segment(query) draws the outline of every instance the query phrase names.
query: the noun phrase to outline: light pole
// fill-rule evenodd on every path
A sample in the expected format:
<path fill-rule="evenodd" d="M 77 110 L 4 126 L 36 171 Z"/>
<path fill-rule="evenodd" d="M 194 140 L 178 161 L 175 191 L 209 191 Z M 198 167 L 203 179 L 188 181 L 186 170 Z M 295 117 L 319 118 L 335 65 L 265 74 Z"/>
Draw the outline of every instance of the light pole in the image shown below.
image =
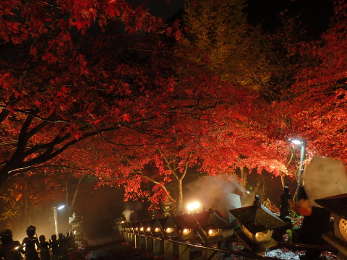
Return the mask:
<path fill-rule="evenodd" d="M 299 165 L 296 176 L 297 180 L 297 189 L 295 193 L 294 198 L 296 197 L 298 189 L 302 184 L 302 175 L 304 171 L 304 166 L 305 154 L 306 144 L 304 140 L 297 138 L 292 138 L 288 140 L 294 145 L 298 147 L 300 147 L 300 160 Z"/>
<path fill-rule="evenodd" d="M 55 228 L 55 232 L 58 237 L 58 211 L 60 211 L 64 209 L 65 207 L 65 206 L 63 203 L 62 205 L 56 206 L 53 207 L 54 222 Z"/>

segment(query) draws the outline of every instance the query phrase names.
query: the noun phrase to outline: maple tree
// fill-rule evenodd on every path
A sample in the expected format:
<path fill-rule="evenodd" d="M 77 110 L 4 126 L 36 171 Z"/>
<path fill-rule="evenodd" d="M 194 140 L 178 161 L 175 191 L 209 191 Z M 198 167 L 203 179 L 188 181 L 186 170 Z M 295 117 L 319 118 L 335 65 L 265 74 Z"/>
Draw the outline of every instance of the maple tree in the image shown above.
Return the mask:
<path fill-rule="evenodd" d="M 261 29 L 249 24 L 246 11 L 247 5 L 247 0 L 209 1 L 205 0 L 201 1 L 193 1 L 188 1 L 184 19 L 186 30 L 185 36 L 182 41 L 183 49 L 187 49 L 192 54 L 188 55 L 194 61 L 210 68 L 224 80 L 232 83 L 236 86 L 258 90 L 262 90 L 268 87 L 272 83 L 274 75 L 278 73 L 279 65 L 273 63 L 270 59 L 273 55 L 269 38 Z"/>
<path fill-rule="evenodd" d="M 346 144 L 347 110 L 346 75 L 347 70 L 346 57 L 347 53 L 345 47 L 347 43 L 346 10 L 346 3 L 343 1 L 335 1 L 335 13 L 334 18 L 330 27 L 322 36 L 320 40 L 302 43 L 291 49 L 292 53 L 299 52 L 301 56 L 308 60 L 304 67 L 297 71 L 294 83 L 286 93 L 287 99 L 274 105 L 274 109 L 280 112 L 277 117 L 285 122 L 280 129 L 289 136 L 298 135 L 307 140 L 309 156 L 316 155 L 327 156 L 345 161 L 346 163 Z"/>
<path fill-rule="evenodd" d="M 140 136 L 138 130 L 129 130 L 110 139 L 115 146 L 126 146 L 126 149 L 105 152 L 113 157 L 102 161 L 109 165 L 103 165 L 97 173 L 102 183 L 112 185 L 119 184 L 125 187 L 125 195 L 127 199 L 135 199 L 143 197 L 150 198 L 152 203 L 157 204 L 166 198 L 177 203 L 177 208 L 182 209 L 184 179 L 193 167 L 197 167 L 201 171 L 211 175 L 231 173 L 238 167 L 257 168 L 260 173 L 265 169 L 276 174 L 282 172 L 287 173 L 286 168 L 282 161 L 286 154 L 288 146 L 276 153 L 271 141 L 260 128 L 256 128 L 255 122 L 246 115 L 254 112 L 252 106 L 256 99 L 253 92 L 238 89 L 222 80 L 209 71 L 202 73 L 201 68 L 196 67 L 197 71 L 191 69 L 195 67 L 188 62 L 185 68 L 179 67 L 184 72 L 189 71 L 193 77 L 181 77 L 176 80 L 181 84 L 176 84 L 172 92 L 171 98 L 167 101 L 170 108 L 168 114 L 161 113 L 164 124 L 151 124 Z M 148 187 L 146 182 L 150 182 L 156 185 Z"/>
<path fill-rule="evenodd" d="M 64 200 L 65 193 L 64 191 L 66 184 L 66 174 L 45 175 L 43 172 L 36 172 L 35 174 L 24 176 L 13 177 L 2 190 L 1 202 L 2 204 L 0 223 L 13 224 L 17 221 L 23 223 L 23 226 L 31 224 L 32 216 L 36 208 L 51 208 L 52 205 L 58 201 Z"/>
<path fill-rule="evenodd" d="M 259 30 L 248 25 L 243 9 L 245 1 L 191 1 L 186 11 L 184 31 L 178 21 L 169 27 L 141 8 L 134 8 L 125 1 L 81 0 L 57 1 L 30 1 L 9 0 L 0 2 L 0 32 L 1 48 L 0 69 L 0 185 L 11 178 L 41 167 L 48 169 L 52 166 L 67 166 L 83 175 L 92 173 L 99 178 L 99 184 L 124 186 L 126 199 L 148 198 L 154 205 L 166 200 L 175 201 L 180 210 L 184 199 L 184 182 L 188 173 L 197 174 L 192 169 L 211 175 L 235 173 L 239 169 L 266 171 L 275 175 L 287 175 L 291 153 L 287 138 L 299 135 L 308 139 L 309 151 L 346 160 L 346 91 L 345 87 L 346 69 L 346 33 L 343 3 L 337 1 L 336 23 L 324 34 L 321 42 L 307 42 L 300 46 L 302 66 L 292 66 L 288 72 L 286 65 L 290 64 L 290 56 L 284 63 L 275 64 L 276 54 L 271 53 L 275 48 L 289 45 L 275 43 L 282 34 L 267 38 Z M 288 47 L 281 55 L 299 55 Z M 263 93 L 271 90 L 281 97 L 268 97 Z M 296 82 L 287 88 L 294 72 Z M 287 33 L 283 40 L 292 42 Z"/>
<path fill-rule="evenodd" d="M 337 2 L 336 7 L 339 12 L 335 17 L 338 21 L 322 36 L 322 42 L 309 42 L 297 44 L 301 49 L 300 66 L 296 66 L 294 84 L 288 89 L 288 81 L 281 91 L 283 95 L 279 101 L 275 100 L 270 103 L 259 98 L 256 93 L 251 94 L 252 98 L 248 100 L 243 96 L 243 101 L 235 104 L 225 97 L 231 96 L 231 91 L 240 90 L 234 85 L 230 86 L 224 82 L 218 81 L 218 77 L 205 78 L 204 85 L 213 78 L 216 92 L 208 97 L 214 96 L 219 103 L 203 111 L 205 117 L 199 117 L 209 122 L 204 124 L 203 120 L 198 120 L 190 124 L 197 128 L 192 131 L 192 127 L 187 127 L 183 132 L 187 131 L 192 134 L 190 138 L 195 134 L 201 138 L 194 140 L 195 147 L 187 142 L 185 149 L 195 152 L 201 160 L 201 170 L 211 174 L 217 174 L 229 172 L 239 168 L 258 169 L 259 174 L 263 169 L 276 175 L 288 174 L 288 167 L 293 166 L 293 152 L 288 143 L 288 137 L 299 136 L 307 139 L 309 158 L 314 154 L 330 156 L 339 159 L 345 160 L 346 114 L 345 75 L 346 71 L 345 58 L 346 29 L 343 24 L 345 19 L 341 12 L 345 10 L 343 2 Z M 197 71 L 183 67 L 180 72 L 184 77 L 188 74 L 198 75 L 200 67 Z M 198 48 L 202 55 L 208 56 L 209 46 Z M 287 44 L 281 47 L 287 47 L 296 42 L 288 40 Z M 290 48 L 287 52 L 289 56 L 294 54 Z M 217 88 L 220 83 L 224 90 Z M 193 51 L 193 58 L 198 59 Z M 241 97 L 236 95 L 234 91 L 232 96 Z M 210 64 L 208 58 L 205 64 Z M 204 63 L 199 59 L 198 64 Z M 208 26 L 202 30 L 209 30 Z M 297 57 L 294 62 L 299 62 Z M 293 75 L 292 69 L 289 74 Z M 207 53 L 203 51 L 207 48 Z M 195 60 L 189 64 L 194 64 Z M 193 82 L 198 85 L 198 81 Z"/>
<path fill-rule="evenodd" d="M 267 134 L 267 129 L 254 119 L 262 115 L 256 110 L 265 111 L 262 107 L 267 105 L 260 100 L 258 93 L 224 80 L 215 70 L 205 66 L 201 66 L 202 61 L 194 60 L 195 51 L 189 55 L 182 55 L 182 52 L 191 50 L 191 46 L 187 46 L 183 45 L 171 60 L 175 68 L 175 77 L 171 77 L 169 93 L 159 106 L 162 110 L 160 115 L 157 119 L 144 129 L 140 127 L 128 129 L 124 132 L 112 137 L 107 135 L 106 141 L 118 148 L 114 151 L 110 150 L 101 154 L 108 154 L 107 159 L 92 164 L 100 165 L 96 173 L 101 183 L 110 185 L 121 184 L 125 189 L 125 195 L 127 199 L 148 198 L 155 204 L 166 199 L 177 202 L 178 208 L 182 208 L 183 194 L 183 181 L 189 167 L 200 165 L 200 171 L 210 174 L 223 174 L 233 172 L 237 168 L 257 168 L 259 173 L 266 170 L 277 175 L 288 173 L 285 163 L 287 159 L 289 149 L 285 140 L 278 140 L 274 137 Z M 174 182 L 177 190 L 175 195 L 170 189 Z M 148 165 L 154 162 L 155 166 L 148 170 Z M 147 182 L 151 182 L 156 185 L 148 187 Z"/>
<path fill-rule="evenodd" d="M 0 90 L 1 96 L 0 104 L 1 144 L 0 183 L 4 183 L 8 178 L 29 170 L 34 166 L 51 160 L 73 145 L 85 139 L 107 131 L 113 131 L 127 126 L 140 124 L 155 117 L 157 113 L 155 103 L 160 101 L 162 93 L 157 91 L 167 89 L 166 78 L 156 81 L 155 67 L 160 66 L 153 61 L 152 66 L 143 66 L 147 62 L 152 60 L 157 53 L 161 43 L 157 41 L 154 33 L 162 24 L 159 19 L 152 16 L 145 10 L 131 7 L 126 1 L 81 1 L 77 0 L 65 1 L 24 1 L 11 0 L 0 2 L 1 30 Z"/>

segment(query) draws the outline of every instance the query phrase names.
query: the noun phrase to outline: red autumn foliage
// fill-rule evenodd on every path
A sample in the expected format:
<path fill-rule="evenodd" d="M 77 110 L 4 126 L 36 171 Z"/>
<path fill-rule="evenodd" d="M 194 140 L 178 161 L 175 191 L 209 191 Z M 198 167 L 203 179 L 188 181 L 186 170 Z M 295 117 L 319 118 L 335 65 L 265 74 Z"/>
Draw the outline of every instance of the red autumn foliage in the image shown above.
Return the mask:
<path fill-rule="evenodd" d="M 339 158 L 346 161 L 346 48 L 346 19 L 341 2 L 337 7 L 339 21 L 324 34 L 321 43 L 306 43 L 302 55 L 317 62 L 297 72 L 296 81 L 287 92 L 288 100 L 270 103 L 263 100 L 259 93 L 223 81 L 206 67 L 192 63 L 190 59 L 178 57 L 164 38 L 168 36 L 180 41 L 182 36 L 178 24 L 163 30 L 164 24 L 145 10 L 131 7 L 126 1 L 78 0 L 41 2 L 40 1 L 0 1 L 0 38 L 3 44 L 0 62 L 0 136 L 1 140 L 0 157 L 0 183 L 4 183 L 9 178 L 40 166 L 67 161 L 71 165 L 97 176 L 101 185 L 123 185 L 127 199 L 149 198 L 154 205 L 167 198 L 175 200 L 166 184 L 175 182 L 179 185 L 194 167 L 210 175 L 231 173 L 237 168 L 257 169 L 259 173 L 265 170 L 275 175 L 288 174 L 287 162 L 289 154 L 287 138 L 299 135 L 307 140 L 309 152 Z"/>

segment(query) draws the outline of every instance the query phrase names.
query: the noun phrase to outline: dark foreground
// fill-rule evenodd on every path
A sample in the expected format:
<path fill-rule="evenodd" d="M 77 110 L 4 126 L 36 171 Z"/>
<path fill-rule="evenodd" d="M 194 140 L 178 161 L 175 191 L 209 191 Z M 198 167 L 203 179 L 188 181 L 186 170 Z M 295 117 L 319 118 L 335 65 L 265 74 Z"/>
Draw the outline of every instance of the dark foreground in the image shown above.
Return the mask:
<path fill-rule="evenodd" d="M 121 241 L 114 242 L 100 246 L 74 250 L 69 252 L 67 256 L 66 255 L 66 260 L 112 260 L 116 259 L 137 260 L 150 260 L 155 259 L 147 254 L 147 253 L 139 249 L 135 249 L 129 245 Z"/>

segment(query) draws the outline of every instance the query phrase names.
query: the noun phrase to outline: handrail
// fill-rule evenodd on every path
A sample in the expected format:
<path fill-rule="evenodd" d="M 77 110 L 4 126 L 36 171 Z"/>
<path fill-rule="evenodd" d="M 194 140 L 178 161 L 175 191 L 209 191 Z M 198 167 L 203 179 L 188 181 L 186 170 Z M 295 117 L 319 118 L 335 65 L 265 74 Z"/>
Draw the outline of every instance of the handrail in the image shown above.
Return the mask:
<path fill-rule="evenodd" d="M 205 245 L 196 244 L 184 241 L 181 241 L 163 237 L 154 236 L 149 234 L 138 233 L 126 232 L 128 233 L 147 238 L 155 239 L 172 242 L 173 243 L 181 245 L 209 250 L 213 251 L 230 255 L 241 256 L 253 259 L 272 260 L 276 259 L 277 258 L 261 256 L 253 254 L 246 252 L 237 251 L 229 249 L 222 249 L 214 247 L 205 246 Z"/>

